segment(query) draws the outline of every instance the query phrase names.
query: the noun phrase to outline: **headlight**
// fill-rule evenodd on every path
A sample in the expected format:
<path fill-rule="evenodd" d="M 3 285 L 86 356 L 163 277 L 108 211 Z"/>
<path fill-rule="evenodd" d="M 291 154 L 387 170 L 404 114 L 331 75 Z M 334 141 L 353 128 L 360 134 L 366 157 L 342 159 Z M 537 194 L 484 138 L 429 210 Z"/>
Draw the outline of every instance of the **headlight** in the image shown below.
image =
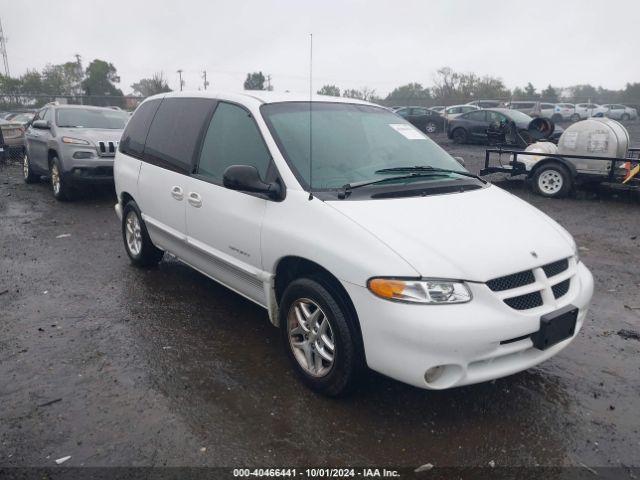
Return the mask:
<path fill-rule="evenodd" d="M 368 281 L 367 286 L 370 291 L 377 296 L 388 300 L 411 303 L 434 304 L 441 304 L 464 303 L 469 302 L 472 298 L 470 290 L 463 282 L 457 281 L 437 279 L 421 279 L 373 278 Z"/>
<path fill-rule="evenodd" d="M 78 139 L 70 137 L 63 136 L 61 140 L 62 140 L 62 142 L 67 144 L 84 145 L 91 145 L 88 141 L 80 139 Z"/>

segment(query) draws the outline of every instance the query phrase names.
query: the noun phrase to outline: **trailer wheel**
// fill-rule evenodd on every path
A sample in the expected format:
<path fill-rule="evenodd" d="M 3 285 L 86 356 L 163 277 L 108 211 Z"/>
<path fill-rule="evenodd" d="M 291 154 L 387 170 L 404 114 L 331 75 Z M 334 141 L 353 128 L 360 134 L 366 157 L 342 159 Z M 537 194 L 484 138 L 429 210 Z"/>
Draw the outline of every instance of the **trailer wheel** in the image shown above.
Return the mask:
<path fill-rule="evenodd" d="M 568 170 L 563 165 L 556 163 L 550 163 L 541 166 L 534 171 L 533 178 L 533 186 L 536 193 L 542 196 L 550 198 L 561 198 L 566 196 L 572 188 L 572 178 Z"/>

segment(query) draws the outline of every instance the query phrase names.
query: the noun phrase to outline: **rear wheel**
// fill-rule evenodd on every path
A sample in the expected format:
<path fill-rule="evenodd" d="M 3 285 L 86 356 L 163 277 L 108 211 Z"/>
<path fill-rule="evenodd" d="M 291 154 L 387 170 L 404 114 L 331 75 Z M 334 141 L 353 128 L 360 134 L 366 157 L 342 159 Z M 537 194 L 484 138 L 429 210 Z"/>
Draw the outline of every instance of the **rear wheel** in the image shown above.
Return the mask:
<path fill-rule="evenodd" d="M 437 124 L 435 122 L 431 121 L 430 121 L 425 124 L 425 132 L 428 133 L 433 133 L 437 132 L 438 128 Z"/>
<path fill-rule="evenodd" d="M 554 123 L 558 123 L 562 121 L 563 119 L 563 117 L 562 116 L 558 114 L 554 114 L 551 118 L 551 119 Z"/>
<path fill-rule="evenodd" d="M 552 198 L 561 198 L 567 195 L 571 189 L 572 183 L 571 177 L 566 167 L 559 164 L 552 163 L 539 167 L 535 172 L 533 178 L 533 185 L 536 192 L 542 196 Z"/>
<path fill-rule="evenodd" d="M 23 153 L 23 176 L 24 182 L 28 184 L 33 183 L 39 181 L 39 176 L 34 173 L 31 168 L 30 161 L 26 148 Z"/>
<path fill-rule="evenodd" d="M 50 166 L 50 178 L 53 194 L 56 199 L 60 201 L 71 200 L 73 199 L 73 191 L 71 186 L 67 180 L 63 177 L 61 164 L 58 158 L 54 156 L 51 161 Z"/>
<path fill-rule="evenodd" d="M 452 133 L 452 138 L 455 143 L 462 144 L 467 143 L 468 137 L 467 131 L 463 128 L 456 128 Z"/>
<path fill-rule="evenodd" d="M 358 333 L 354 326 L 355 320 L 341 298 L 319 279 L 311 278 L 301 278 L 290 283 L 283 294 L 280 304 L 280 324 L 286 353 L 298 375 L 307 386 L 316 391 L 329 396 L 338 396 L 349 391 L 355 384 L 364 362 L 356 341 Z"/>
<path fill-rule="evenodd" d="M 153 245 L 147 231 L 146 226 L 142 220 L 140 211 L 135 201 L 131 200 L 125 206 L 123 210 L 122 225 L 122 232 L 125 249 L 132 263 L 137 266 L 151 266 L 156 264 L 162 259 L 164 252 Z"/>
<path fill-rule="evenodd" d="M 579 114 L 575 113 L 571 116 L 571 121 L 574 122 L 576 122 L 580 120 L 581 118 Z"/>
<path fill-rule="evenodd" d="M 624 121 L 628 121 L 630 118 L 629 114 L 625 113 L 621 116 L 621 120 Z"/>

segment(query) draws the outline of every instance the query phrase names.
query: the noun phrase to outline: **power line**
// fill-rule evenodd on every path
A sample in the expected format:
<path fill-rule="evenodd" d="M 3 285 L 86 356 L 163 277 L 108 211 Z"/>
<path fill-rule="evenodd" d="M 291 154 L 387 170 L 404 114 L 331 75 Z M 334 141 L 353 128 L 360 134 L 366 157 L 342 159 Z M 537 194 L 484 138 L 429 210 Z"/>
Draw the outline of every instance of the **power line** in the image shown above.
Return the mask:
<path fill-rule="evenodd" d="M 0 22 L 0 53 L 2 54 L 4 66 L 5 76 L 10 77 L 10 73 L 9 69 L 8 58 L 6 48 L 6 39 L 3 32 L 1 21 Z"/>

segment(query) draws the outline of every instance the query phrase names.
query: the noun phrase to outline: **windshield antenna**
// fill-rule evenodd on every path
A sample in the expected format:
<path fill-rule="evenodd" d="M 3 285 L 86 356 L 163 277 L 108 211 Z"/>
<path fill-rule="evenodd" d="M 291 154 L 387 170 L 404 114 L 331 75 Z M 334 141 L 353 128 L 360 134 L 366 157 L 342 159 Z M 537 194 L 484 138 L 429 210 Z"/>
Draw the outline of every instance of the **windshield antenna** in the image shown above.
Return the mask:
<path fill-rule="evenodd" d="M 309 170 L 309 200 L 313 200 L 312 187 L 312 120 L 312 84 L 313 62 L 313 35 L 314 34 L 310 33 L 310 53 L 309 76 Z"/>

